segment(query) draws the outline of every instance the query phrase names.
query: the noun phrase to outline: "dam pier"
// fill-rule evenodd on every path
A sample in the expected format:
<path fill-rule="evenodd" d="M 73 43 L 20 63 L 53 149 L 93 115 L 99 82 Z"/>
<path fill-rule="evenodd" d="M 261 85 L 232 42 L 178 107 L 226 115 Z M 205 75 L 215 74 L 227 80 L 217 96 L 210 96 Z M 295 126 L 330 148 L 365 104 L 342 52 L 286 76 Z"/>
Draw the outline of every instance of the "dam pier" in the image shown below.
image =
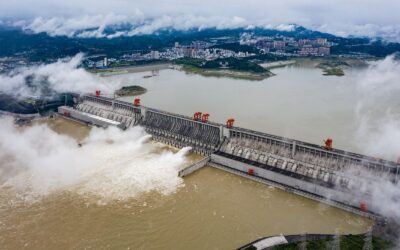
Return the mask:
<path fill-rule="evenodd" d="M 397 163 L 328 147 L 333 143 L 328 141 L 326 147 L 322 146 L 233 126 L 233 119 L 224 124 L 208 121 L 208 114 L 202 114 L 196 113 L 194 117 L 185 116 L 143 106 L 137 98 L 134 103 L 126 102 L 98 95 L 82 95 L 76 98 L 74 106 L 62 106 L 58 108 L 58 113 L 66 118 L 101 127 L 114 126 L 124 129 L 135 126 L 141 126 L 155 140 L 178 148 L 191 147 L 194 152 L 205 156 L 204 159 L 180 171 L 179 175 L 183 177 L 207 165 L 263 183 L 370 218 L 379 218 L 379 208 L 372 200 L 371 189 L 376 182 L 383 179 L 397 184 L 400 176 L 399 163 Z"/>

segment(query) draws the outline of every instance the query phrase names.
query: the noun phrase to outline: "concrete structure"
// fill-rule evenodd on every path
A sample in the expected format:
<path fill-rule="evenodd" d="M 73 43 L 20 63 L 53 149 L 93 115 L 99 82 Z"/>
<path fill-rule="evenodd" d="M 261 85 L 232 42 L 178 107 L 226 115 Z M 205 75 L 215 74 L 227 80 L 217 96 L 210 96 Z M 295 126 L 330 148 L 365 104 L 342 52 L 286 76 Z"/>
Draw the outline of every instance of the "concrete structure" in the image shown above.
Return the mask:
<path fill-rule="evenodd" d="M 333 240 L 337 239 L 342 236 L 346 236 L 348 235 L 332 234 L 300 234 L 296 235 L 284 235 L 270 236 L 262 238 L 247 244 L 243 246 L 238 248 L 237 250 L 247 250 L 251 249 L 262 250 L 267 250 L 274 249 L 275 246 L 308 241 L 329 240 Z M 366 248 L 370 243 L 365 237 L 364 242 L 364 249 L 369 249 L 371 248 Z M 358 236 L 364 237 L 364 234 L 353 235 Z M 325 248 L 330 250 L 331 248 Z M 333 249 L 337 248 L 332 248 Z"/>
<path fill-rule="evenodd" d="M 180 173 L 181 176 L 185 176 L 207 164 L 214 167 L 259 181 L 310 198 L 369 217 L 374 217 L 379 208 L 372 206 L 369 187 L 374 184 L 378 178 L 397 183 L 400 175 L 399 164 L 362 155 L 336 149 L 328 150 L 321 146 L 268 134 L 236 127 L 228 128 L 225 125 L 211 122 L 204 123 L 188 117 L 142 106 L 134 106 L 133 104 L 104 97 L 98 97 L 90 95 L 83 95 L 73 109 L 61 107 L 58 112 L 69 117 L 101 126 L 116 125 L 124 129 L 137 125 L 143 126 L 148 133 L 152 135 L 153 139 L 178 148 L 190 146 L 194 152 L 210 157 Z M 114 125 L 111 121 L 119 123 Z"/>
<path fill-rule="evenodd" d="M 209 162 L 211 158 L 212 157 L 208 156 L 207 157 L 179 171 L 178 176 L 180 177 L 184 177 L 192 173 L 209 164 Z"/>
<path fill-rule="evenodd" d="M 100 127 L 116 126 L 120 127 L 122 123 L 92 114 L 79 111 L 70 107 L 64 106 L 62 106 L 58 108 L 58 113 L 63 115 L 65 117 L 85 123 L 89 125 L 94 125 Z"/>
<path fill-rule="evenodd" d="M 276 246 L 276 245 L 287 244 L 288 242 L 284 236 L 283 235 L 281 236 L 274 236 L 266 238 L 257 242 L 252 245 L 254 247 L 258 250 L 267 249 L 265 248 Z"/>

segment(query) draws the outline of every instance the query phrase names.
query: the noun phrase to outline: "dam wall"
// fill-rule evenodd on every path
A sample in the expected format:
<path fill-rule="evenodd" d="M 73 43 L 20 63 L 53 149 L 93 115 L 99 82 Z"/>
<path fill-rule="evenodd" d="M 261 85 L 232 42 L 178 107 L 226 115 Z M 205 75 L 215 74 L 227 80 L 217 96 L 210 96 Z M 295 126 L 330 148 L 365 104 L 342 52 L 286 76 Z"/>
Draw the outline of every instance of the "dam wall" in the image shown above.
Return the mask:
<path fill-rule="evenodd" d="M 58 107 L 58 114 L 63 114 L 63 116 L 71 119 L 76 120 L 89 125 L 94 125 L 96 126 L 105 128 L 109 126 L 121 126 L 121 123 L 113 120 L 98 116 L 93 114 L 87 113 L 82 112 L 70 107 L 64 106 L 62 106 Z"/>
<path fill-rule="evenodd" d="M 279 171 L 267 166 L 261 166 L 257 164 L 252 165 L 252 162 L 244 162 L 234 159 L 216 154 L 212 154 L 209 165 L 216 168 L 244 177 L 251 179 L 255 181 L 275 187 L 288 192 L 292 193 L 321 202 L 365 217 L 372 218 L 377 216 L 373 213 L 361 211 L 359 207 L 360 202 L 369 202 L 369 198 L 368 195 L 360 193 L 358 196 L 350 193 L 344 192 L 342 190 L 319 185 L 319 184 L 306 179 Z M 249 174 L 249 170 L 253 170 L 251 174 Z M 372 207 L 368 208 L 372 211 Z"/>
<path fill-rule="evenodd" d="M 131 127 L 138 124 L 141 118 L 141 109 L 127 103 L 112 99 L 103 97 L 104 98 L 99 98 L 94 96 L 86 95 L 81 97 L 77 104 L 75 105 L 75 109 L 82 112 L 98 116 L 106 119 L 115 121 L 119 123 L 126 128 Z"/>
<path fill-rule="evenodd" d="M 145 118 L 142 122 L 141 125 L 145 127 L 146 131 L 154 136 L 156 139 L 161 141 L 165 139 L 169 140 L 173 140 L 178 147 L 190 146 L 197 152 L 204 155 L 208 155 L 217 150 L 220 143 L 220 127 L 216 125 L 207 123 L 203 123 L 199 121 L 195 121 L 188 117 L 180 116 L 152 109 L 147 109 L 146 112 Z"/>
<path fill-rule="evenodd" d="M 105 97 L 89 95 L 84 95 L 79 98 L 78 102 L 72 109 L 78 113 L 68 112 L 79 120 L 86 120 L 82 116 L 100 120 L 100 126 L 105 122 L 116 122 L 118 127 L 125 129 L 138 125 L 143 127 L 147 133 L 151 134 L 153 139 L 178 148 L 190 146 L 194 152 L 210 157 L 209 165 L 224 169 L 234 173 L 258 178 L 275 185 L 281 185 L 286 190 L 292 192 L 300 191 L 317 200 L 325 199 L 334 202 L 339 206 L 346 206 L 350 209 L 367 210 L 371 212 L 378 211 L 369 205 L 371 190 L 369 189 L 377 179 L 383 179 L 395 183 L 399 182 L 399 164 L 393 162 L 336 149 L 326 149 L 322 146 L 269 134 L 236 127 L 228 127 L 223 124 L 195 120 L 191 117 L 181 115 Z M 63 106 L 58 113 L 63 114 Z"/>
<path fill-rule="evenodd" d="M 145 131 L 153 136 L 153 139 L 175 147 L 181 148 L 187 146 L 191 146 L 194 152 L 204 155 L 209 155 L 217 149 L 220 143 L 221 137 L 220 132 L 222 125 L 214 123 L 203 123 L 199 121 L 195 121 L 190 117 L 180 115 L 142 106 L 134 106 L 133 104 L 105 97 L 99 97 L 88 95 L 83 95 L 75 106 L 75 109 L 82 112 L 118 122 L 120 123 L 122 127 L 127 128 L 137 125 L 144 127 Z"/>

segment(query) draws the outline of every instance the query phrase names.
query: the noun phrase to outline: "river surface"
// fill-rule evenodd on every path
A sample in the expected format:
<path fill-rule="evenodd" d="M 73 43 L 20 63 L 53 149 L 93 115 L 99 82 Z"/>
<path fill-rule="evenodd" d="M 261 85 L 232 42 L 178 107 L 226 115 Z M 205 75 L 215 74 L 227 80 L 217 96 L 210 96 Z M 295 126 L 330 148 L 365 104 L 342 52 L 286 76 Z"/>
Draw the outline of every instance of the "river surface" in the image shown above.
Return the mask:
<path fill-rule="evenodd" d="M 210 113 L 210 120 L 223 123 L 230 117 L 235 118 L 235 125 L 242 127 L 319 144 L 329 136 L 333 138 L 334 147 L 360 152 L 360 148 L 354 136 L 357 128 L 357 121 L 354 116 L 357 103 L 356 91 L 359 69 L 348 69 L 343 77 L 321 75 L 323 71 L 312 66 L 287 66 L 287 67 L 272 69 L 276 76 L 260 81 L 253 81 L 220 77 L 206 77 L 175 70 L 160 70 L 152 78 L 143 78 L 149 72 L 112 76 L 108 79 L 115 79 L 128 84 L 136 84 L 147 88 L 148 92 L 140 97 L 143 105 L 159 109 L 191 116 L 197 111 Z M 132 100 L 127 97 L 121 99 Z"/>
<path fill-rule="evenodd" d="M 132 145 L 115 131 L 118 144 L 98 144 L 100 139 L 111 140 L 100 131 L 92 131 L 87 127 L 61 118 L 43 122 L 58 134 L 43 138 L 49 141 L 64 141 L 70 143 L 64 136 L 84 143 L 78 147 L 72 144 L 65 148 L 72 148 L 83 168 L 85 164 L 91 167 L 74 183 L 74 187 L 62 185 L 64 178 L 54 175 L 56 189 L 42 194 L 35 201 L 26 200 L 26 194 L 13 184 L 0 185 L 0 249 L 234 249 L 258 238 L 268 235 L 308 233 L 363 233 L 371 226 L 372 221 L 338 209 L 218 170 L 206 167 L 182 180 L 175 177 L 179 169 L 199 159 L 196 155 L 179 155 L 178 151 L 156 143 L 146 141 L 139 145 Z M 345 139 L 352 133 L 352 121 L 351 108 L 354 103 L 349 92 L 353 72 L 347 72 L 345 77 L 322 77 L 319 69 L 286 67 L 273 70 L 278 75 L 260 82 L 220 78 L 207 78 L 174 70 L 161 70 L 155 77 L 143 78 L 148 72 L 122 75 L 109 77 L 110 81 L 117 77 L 132 83 L 139 84 L 149 90 L 142 98 L 142 104 L 165 110 L 190 115 L 195 111 L 208 111 L 214 121 L 223 122 L 232 115 L 237 121 L 236 125 L 318 143 L 328 135 L 336 138 L 337 144 L 350 149 L 356 147 Z M 58 153 L 57 149 L 50 157 L 43 157 L 50 162 Z M 42 188 L 40 181 L 28 186 L 34 190 L 35 185 Z M 92 166 L 85 158 L 92 158 L 97 163 Z M 31 175 L 22 180 L 30 183 Z M 67 164 L 71 159 L 65 156 L 64 160 Z M 315 83 L 318 78 L 322 87 Z M 157 158 L 155 154 L 164 155 Z M 168 168 L 169 172 L 162 172 Z"/>

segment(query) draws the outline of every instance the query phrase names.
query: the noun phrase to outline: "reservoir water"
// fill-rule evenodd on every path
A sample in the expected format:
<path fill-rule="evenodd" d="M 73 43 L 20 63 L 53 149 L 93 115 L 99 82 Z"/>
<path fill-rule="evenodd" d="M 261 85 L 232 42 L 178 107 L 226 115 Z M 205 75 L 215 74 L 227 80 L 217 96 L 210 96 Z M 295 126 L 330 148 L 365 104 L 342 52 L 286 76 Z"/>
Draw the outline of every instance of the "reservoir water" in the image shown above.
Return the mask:
<path fill-rule="evenodd" d="M 228 117 L 235 117 L 235 125 L 256 130 L 315 143 L 322 144 L 322 140 L 329 136 L 333 137 L 335 147 L 356 151 L 361 151 L 353 138 L 357 128 L 357 121 L 353 115 L 357 104 L 356 91 L 356 83 L 359 70 L 347 70 L 344 77 L 330 76 L 323 76 L 321 70 L 313 67 L 305 67 L 289 66 L 272 70 L 276 76 L 260 81 L 255 81 L 227 78 L 206 77 L 175 70 L 161 70 L 154 76 L 150 78 L 142 78 L 149 73 L 128 74 L 108 77 L 111 79 L 116 80 L 129 84 L 138 84 L 148 89 L 147 93 L 140 97 L 143 105 L 177 113 L 185 114 L 191 116 L 197 111 L 208 112 L 211 120 L 224 123 Z M 121 98 L 127 100 L 132 98 Z"/>
<path fill-rule="evenodd" d="M 63 119 L 44 121 L 45 126 L 34 124 L 24 132 L 6 126 L 1 128 L 14 136 L 16 145 L 29 145 L 21 155 L 16 150 L 0 154 L 0 166 L 13 166 L 19 170 L 0 184 L 0 245 L 2 249 L 233 249 L 265 235 L 309 233 L 362 233 L 370 228 L 372 221 L 355 215 L 211 168 L 207 167 L 183 179 L 176 177 L 178 170 L 194 161 L 200 157 L 148 141 L 143 131 L 135 130 L 126 132 L 94 130 Z M 141 98 L 144 105 L 191 116 L 196 111 L 210 112 L 212 120 L 220 122 L 231 116 L 237 120 L 236 125 L 317 143 L 328 136 L 334 137 L 336 145 L 348 149 L 358 149 L 351 139 L 355 128 L 353 116 L 355 102 L 352 91 L 356 87 L 353 83 L 357 73 L 349 70 L 344 77 L 323 77 L 318 69 L 305 67 L 299 68 L 292 66 L 274 70 L 277 76 L 261 81 L 251 81 L 190 75 L 176 70 L 160 70 L 157 75 L 150 78 L 142 78 L 149 72 L 120 75 L 108 77 L 109 81 L 123 81 L 129 84 L 137 84 L 149 89 Z M 49 149 L 43 153 L 39 147 Z"/>

